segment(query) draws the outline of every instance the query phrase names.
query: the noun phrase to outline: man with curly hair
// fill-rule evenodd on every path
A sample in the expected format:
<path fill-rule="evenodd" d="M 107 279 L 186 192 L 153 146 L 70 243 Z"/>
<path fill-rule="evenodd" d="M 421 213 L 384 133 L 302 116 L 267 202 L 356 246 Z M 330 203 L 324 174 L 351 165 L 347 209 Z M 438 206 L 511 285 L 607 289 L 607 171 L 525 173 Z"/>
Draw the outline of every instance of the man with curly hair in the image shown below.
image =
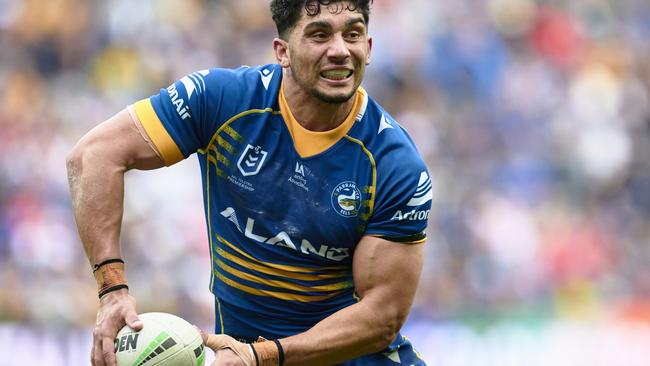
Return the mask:
<path fill-rule="evenodd" d="M 432 193 L 430 175 L 406 131 L 360 87 L 366 66 L 370 63 L 372 40 L 368 33 L 370 0 L 272 0 L 270 8 L 280 36 L 272 41 L 277 64 L 231 69 L 213 68 L 192 73 L 154 95 L 130 106 L 84 135 L 67 159 L 76 224 L 99 286 L 100 303 L 91 358 L 93 365 L 115 365 L 112 340 L 124 324 L 141 329 L 133 297 L 129 295 L 118 241 L 123 208 L 124 172 L 129 169 L 152 169 L 173 164 L 197 152 L 202 172 L 204 199 L 212 267 L 211 290 L 215 296 L 216 334 L 203 334 L 205 344 L 217 353 L 213 365 L 425 365 L 400 329 L 409 312 L 421 272 Z"/>

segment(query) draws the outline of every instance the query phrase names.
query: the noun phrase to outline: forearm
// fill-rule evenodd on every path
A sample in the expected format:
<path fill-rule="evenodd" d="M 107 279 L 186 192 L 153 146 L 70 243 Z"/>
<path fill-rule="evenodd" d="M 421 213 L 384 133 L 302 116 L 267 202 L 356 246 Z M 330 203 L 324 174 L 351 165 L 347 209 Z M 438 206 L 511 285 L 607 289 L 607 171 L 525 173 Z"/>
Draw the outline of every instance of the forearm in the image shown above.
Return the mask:
<path fill-rule="evenodd" d="M 124 188 L 124 173 L 130 169 L 154 169 L 164 166 L 163 162 L 144 133 L 139 130 L 139 122 L 124 109 L 86 134 L 77 144 L 67 158 L 68 177 L 74 213 L 80 237 L 91 265 L 110 258 L 120 257 L 119 239 L 123 210 Z"/>
<path fill-rule="evenodd" d="M 365 299 L 353 305 L 343 309 L 322 320 L 306 332 L 290 337 L 281 340 L 285 353 L 285 365 L 289 366 L 298 365 L 332 365 L 364 355 L 378 352 L 387 347 L 394 338 L 403 322 L 401 314 L 398 314 L 397 309 L 381 308 L 379 304 L 370 299 Z"/>
<path fill-rule="evenodd" d="M 119 237 L 123 211 L 124 181 L 124 168 L 120 168 L 118 164 L 101 158 L 105 152 L 102 146 L 95 145 L 90 141 L 82 140 L 69 156 L 67 161 L 68 177 L 74 213 L 79 235 L 91 265 L 95 264 L 109 258 L 120 258 Z"/>

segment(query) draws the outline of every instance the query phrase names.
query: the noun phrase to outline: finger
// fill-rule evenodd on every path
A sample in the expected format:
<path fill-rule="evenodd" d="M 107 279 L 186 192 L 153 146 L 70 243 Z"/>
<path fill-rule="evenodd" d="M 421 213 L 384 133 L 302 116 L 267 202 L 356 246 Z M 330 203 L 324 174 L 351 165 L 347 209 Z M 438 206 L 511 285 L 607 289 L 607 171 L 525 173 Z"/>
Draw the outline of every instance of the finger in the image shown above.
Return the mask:
<path fill-rule="evenodd" d="M 125 318 L 126 324 L 131 328 L 136 331 L 140 331 L 141 330 L 143 326 L 143 322 L 139 319 L 138 315 L 134 311 L 130 311 L 126 314 Z"/>
<path fill-rule="evenodd" d="M 114 340 L 110 338 L 102 338 L 102 352 L 103 360 L 105 361 L 105 365 L 110 366 L 117 366 L 115 353 L 114 350 Z"/>
<path fill-rule="evenodd" d="M 101 336 L 99 335 L 96 329 L 93 336 L 93 346 L 91 352 L 91 366 L 104 366 L 106 365 L 103 358 L 102 353 Z"/>
<path fill-rule="evenodd" d="M 93 366 L 106 366 L 106 362 L 105 361 L 102 352 L 102 348 L 98 346 L 93 348 L 92 363 Z"/>

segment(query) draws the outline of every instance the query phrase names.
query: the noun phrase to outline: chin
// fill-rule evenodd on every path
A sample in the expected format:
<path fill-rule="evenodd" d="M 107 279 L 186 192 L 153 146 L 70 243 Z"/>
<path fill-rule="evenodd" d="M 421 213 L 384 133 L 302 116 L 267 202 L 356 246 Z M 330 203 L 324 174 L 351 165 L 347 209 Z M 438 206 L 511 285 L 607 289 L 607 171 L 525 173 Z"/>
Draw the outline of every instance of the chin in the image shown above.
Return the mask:
<path fill-rule="evenodd" d="M 344 92 L 326 92 L 319 90 L 314 90 L 313 93 L 317 98 L 326 103 L 334 104 L 338 104 L 346 102 L 350 100 L 355 94 L 357 88 L 353 88 L 352 90 Z"/>

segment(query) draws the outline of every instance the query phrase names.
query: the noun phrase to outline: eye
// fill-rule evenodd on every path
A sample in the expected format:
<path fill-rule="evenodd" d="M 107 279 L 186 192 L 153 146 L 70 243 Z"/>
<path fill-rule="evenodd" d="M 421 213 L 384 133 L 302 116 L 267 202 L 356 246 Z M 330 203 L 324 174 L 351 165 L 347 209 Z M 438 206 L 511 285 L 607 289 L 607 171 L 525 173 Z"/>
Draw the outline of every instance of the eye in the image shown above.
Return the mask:
<path fill-rule="evenodd" d="M 317 41 L 324 41 L 328 39 L 328 35 L 326 33 L 322 32 L 315 32 L 317 33 L 313 33 L 311 37 Z"/>
<path fill-rule="evenodd" d="M 360 39 L 361 37 L 361 33 L 357 31 L 351 31 L 346 34 L 345 37 L 348 41 L 356 41 Z"/>

